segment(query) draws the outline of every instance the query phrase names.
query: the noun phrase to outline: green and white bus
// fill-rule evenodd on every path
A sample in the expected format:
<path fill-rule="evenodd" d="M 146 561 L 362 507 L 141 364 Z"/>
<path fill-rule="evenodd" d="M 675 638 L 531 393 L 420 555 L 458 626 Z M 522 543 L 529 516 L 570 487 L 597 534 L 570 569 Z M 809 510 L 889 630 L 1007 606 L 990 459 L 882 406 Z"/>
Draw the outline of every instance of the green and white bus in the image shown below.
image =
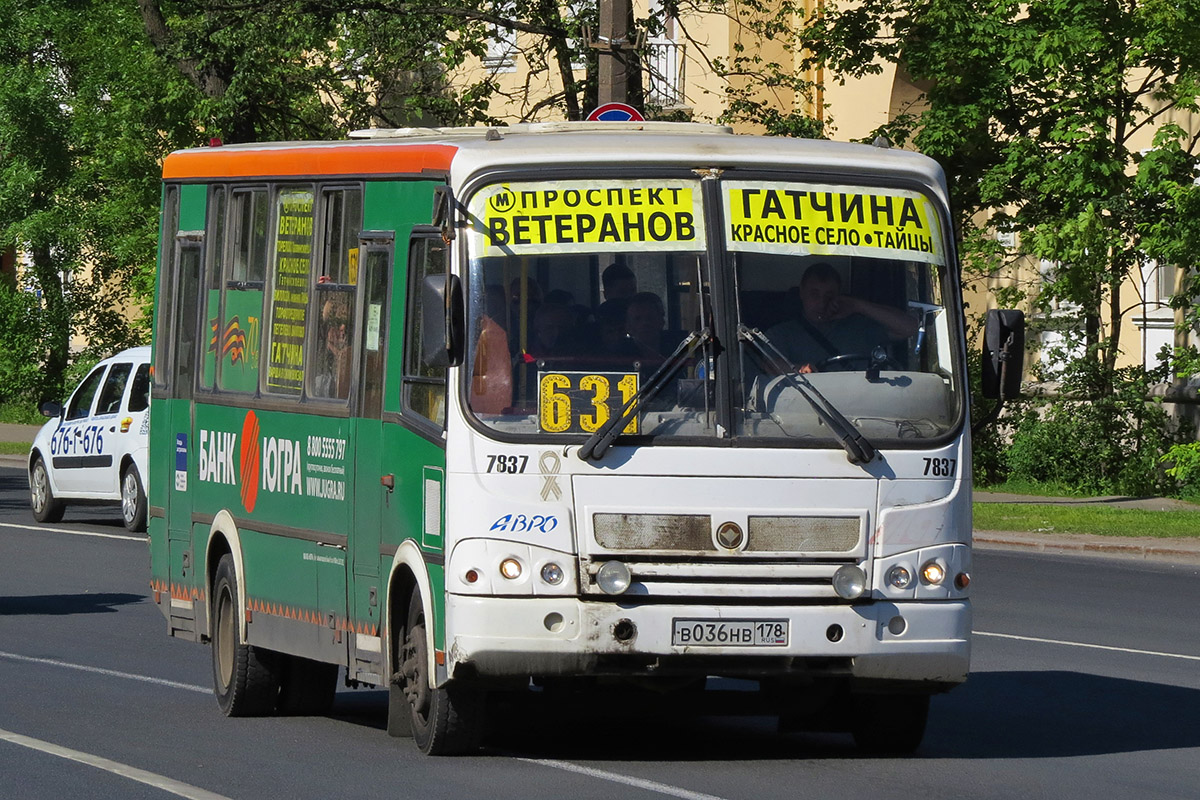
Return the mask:
<path fill-rule="evenodd" d="M 962 305 L 943 171 L 927 157 L 882 147 L 733 135 L 724 127 L 663 123 L 546 123 L 494 129 L 364 130 L 346 141 L 218 146 L 177 152 L 166 159 L 153 367 L 149 518 L 153 594 L 173 636 L 211 644 L 216 698 L 225 714 L 320 713 L 330 707 L 340 670 L 347 684 L 388 687 L 390 732 L 413 737 L 427 754 L 474 750 L 495 695 L 595 685 L 716 687 L 724 677 L 758 681 L 758 706 L 793 722 L 837 725 L 870 750 L 913 750 L 923 735 L 929 697 L 967 678 L 970 643 L 970 460 Z"/>

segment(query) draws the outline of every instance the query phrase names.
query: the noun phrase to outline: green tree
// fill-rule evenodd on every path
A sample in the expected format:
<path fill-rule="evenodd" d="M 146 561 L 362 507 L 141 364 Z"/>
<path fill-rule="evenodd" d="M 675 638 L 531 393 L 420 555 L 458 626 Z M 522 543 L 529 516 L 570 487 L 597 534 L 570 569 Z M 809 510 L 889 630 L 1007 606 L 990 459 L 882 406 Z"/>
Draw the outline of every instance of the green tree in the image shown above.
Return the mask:
<path fill-rule="evenodd" d="M 89 337 L 96 356 L 146 337 L 145 329 L 130 325 L 120 310 L 129 302 L 148 302 L 155 252 L 158 163 L 163 153 L 182 138 L 192 138 L 169 73 L 161 69 L 141 36 L 135 12 L 113 2 L 56 3 L 0 1 L 0 247 L 13 249 L 27 258 L 23 289 L 38 300 L 31 306 L 6 299 L 4 306 L 28 310 L 24 325 L 37 328 L 38 335 L 6 328 L 0 332 L 4 349 L 39 367 L 8 373 L 21 379 L 2 383 L 0 398 L 61 397 L 73 330 Z"/>
<path fill-rule="evenodd" d="M 978 278 L 1007 266 L 1002 251 L 972 231 L 973 221 L 986 216 L 992 229 L 1020 233 L 1021 250 L 1054 266 L 1032 290 L 1034 308 L 1056 319 L 1076 352 L 1104 367 L 1101 379 L 1091 383 L 1101 394 L 1111 394 L 1121 347 L 1121 320 L 1137 306 L 1121 296 L 1122 285 L 1152 258 L 1195 271 L 1200 220 L 1194 213 L 1200 198 L 1195 182 L 1197 137 L 1172 121 L 1196 111 L 1200 85 L 1200 4 L 1195 0 L 975 0 L 868 0 L 852 5 L 829 5 L 822 16 L 809 20 L 802 37 L 816 62 L 848 77 L 880 72 L 882 62 L 902 64 L 917 83 L 928 86 L 925 111 L 896 119 L 881 131 L 942 161 L 951 177 L 967 264 Z"/>
<path fill-rule="evenodd" d="M 1003 305 L 1026 298 L 1034 312 L 1030 331 L 1052 328 L 1062 334 L 1062 345 L 1044 352 L 1038 375 L 1060 380 L 1063 395 L 1039 412 L 1029 411 L 1009 423 L 1014 442 L 1006 455 L 980 459 L 994 468 L 1002 460 L 1013 474 L 1031 480 L 1063 480 L 1081 491 L 1159 491 L 1168 483 L 1155 460 L 1179 436 L 1161 406 L 1144 402 L 1148 383 L 1167 377 L 1166 369 L 1118 368 L 1123 320 L 1145 306 L 1129 292 L 1152 262 L 1174 265 L 1194 277 L 1200 250 L 1200 193 L 1196 183 L 1198 134 L 1184 125 L 1197 112 L 1200 93 L 1200 2 L 1193 0 L 864 0 L 853 5 L 827 5 L 824 15 L 808 20 L 801 37 L 811 52 L 810 61 L 848 78 L 877 72 L 892 61 L 926 89 L 924 110 L 899 116 L 879 131 L 939 159 L 947 169 L 958 214 L 958 235 L 967 280 L 1013 275 L 1018 261 L 1029 255 L 1046 265 L 1032 282 L 1006 290 Z M 1200 284 L 1192 277 L 1174 301 L 1195 319 L 1194 303 Z M 996 231 L 1019 234 L 1020 249 L 1009 253 L 994 240 Z"/>
<path fill-rule="evenodd" d="M 19 319 L 27 311 L 35 317 L 39 335 L 18 341 L 0 330 L 0 345 L 15 353 L 27 348 L 39 371 L 18 370 L 20 385 L 5 381 L 0 396 L 60 396 L 71 359 L 71 334 L 81 334 L 91 343 L 84 362 L 148 336 L 148 316 L 127 320 L 122 308 L 148 309 L 152 299 L 162 158 L 173 149 L 209 143 L 340 137 L 356 127 L 493 123 L 486 110 L 499 91 L 495 76 L 484 69 L 463 80 L 463 66 L 484 58 L 495 35 L 518 36 L 532 78 L 508 100 L 524 119 L 547 114 L 579 120 L 596 101 L 596 51 L 588 46 L 587 27 L 595 34 L 596 1 L 494 0 L 447 5 L 419 0 L 140 0 L 135 4 L 114 0 L 0 0 L 0 245 L 27 257 L 24 286 L 38 302 L 5 302 Z M 762 58 L 752 46 L 727 61 L 711 59 L 715 71 L 728 81 L 731 118 L 756 118 L 777 133 L 810 133 L 817 130 L 804 115 L 769 113 L 757 85 L 787 93 L 799 84 L 787 83 L 788 59 Z M 669 3 L 633 21 L 636 31 L 661 32 L 668 15 L 702 11 L 727 15 L 745 30 L 747 40 L 773 41 L 794 56 L 784 22 L 771 15 L 775 5 L 726 5 L 723 0 L 686 1 L 685 7 Z M 534 97 L 537 77 L 552 73 L 562 90 Z M 632 53 L 631 94 L 638 101 L 642 77 Z"/>

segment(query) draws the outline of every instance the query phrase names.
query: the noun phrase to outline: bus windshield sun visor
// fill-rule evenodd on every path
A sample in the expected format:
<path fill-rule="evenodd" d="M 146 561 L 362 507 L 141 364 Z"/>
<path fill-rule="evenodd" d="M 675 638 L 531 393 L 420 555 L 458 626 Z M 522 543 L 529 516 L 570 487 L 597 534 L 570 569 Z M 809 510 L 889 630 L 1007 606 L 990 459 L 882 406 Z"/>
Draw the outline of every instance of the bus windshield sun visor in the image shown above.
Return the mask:
<path fill-rule="evenodd" d="M 740 340 L 748 343 L 761 355 L 767 366 L 779 374 L 809 403 L 816 413 L 829 427 L 847 453 L 848 460 L 853 464 L 867 464 L 876 458 L 877 450 L 836 407 L 831 404 L 808 380 L 803 373 L 784 356 L 759 329 L 749 327 L 739 322 L 737 334 Z"/>
<path fill-rule="evenodd" d="M 666 385 L 668 380 L 695 352 L 713 339 L 710 327 L 706 327 L 701 330 L 690 332 L 667 359 L 659 367 L 642 386 L 622 407 L 620 414 L 612 416 L 585 441 L 579 452 L 581 460 L 600 460 L 608 449 L 633 417 L 637 415 L 642 404 L 652 399 Z"/>

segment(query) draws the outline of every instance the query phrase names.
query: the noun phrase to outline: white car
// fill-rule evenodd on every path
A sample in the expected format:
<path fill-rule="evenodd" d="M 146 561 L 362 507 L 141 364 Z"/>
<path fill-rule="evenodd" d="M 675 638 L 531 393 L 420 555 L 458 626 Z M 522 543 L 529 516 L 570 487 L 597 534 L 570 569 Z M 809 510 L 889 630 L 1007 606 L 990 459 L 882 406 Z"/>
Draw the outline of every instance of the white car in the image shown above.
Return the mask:
<path fill-rule="evenodd" d="M 120 502 L 125 527 L 133 531 L 145 531 L 147 514 L 146 485 L 148 450 L 151 348 L 145 346 L 129 349 L 100 362 L 79 385 L 65 405 L 53 401 L 42 404 L 41 413 L 51 418 L 37 434 L 28 459 L 32 515 L 40 522 L 58 522 L 62 517 L 67 504 Z"/>

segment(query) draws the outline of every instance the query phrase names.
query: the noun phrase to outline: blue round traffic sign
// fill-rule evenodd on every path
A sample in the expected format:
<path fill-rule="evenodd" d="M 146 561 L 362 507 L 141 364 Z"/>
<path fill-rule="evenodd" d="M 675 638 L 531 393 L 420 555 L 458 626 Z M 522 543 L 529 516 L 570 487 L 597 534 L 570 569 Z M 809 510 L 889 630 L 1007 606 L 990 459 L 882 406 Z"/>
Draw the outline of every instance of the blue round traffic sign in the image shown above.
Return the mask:
<path fill-rule="evenodd" d="M 616 122 L 645 121 L 641 113 L 636 109 L 623 103 L 611 102 L 599 106 L 587 116 L 586 121 L 609 121 Z"/>

